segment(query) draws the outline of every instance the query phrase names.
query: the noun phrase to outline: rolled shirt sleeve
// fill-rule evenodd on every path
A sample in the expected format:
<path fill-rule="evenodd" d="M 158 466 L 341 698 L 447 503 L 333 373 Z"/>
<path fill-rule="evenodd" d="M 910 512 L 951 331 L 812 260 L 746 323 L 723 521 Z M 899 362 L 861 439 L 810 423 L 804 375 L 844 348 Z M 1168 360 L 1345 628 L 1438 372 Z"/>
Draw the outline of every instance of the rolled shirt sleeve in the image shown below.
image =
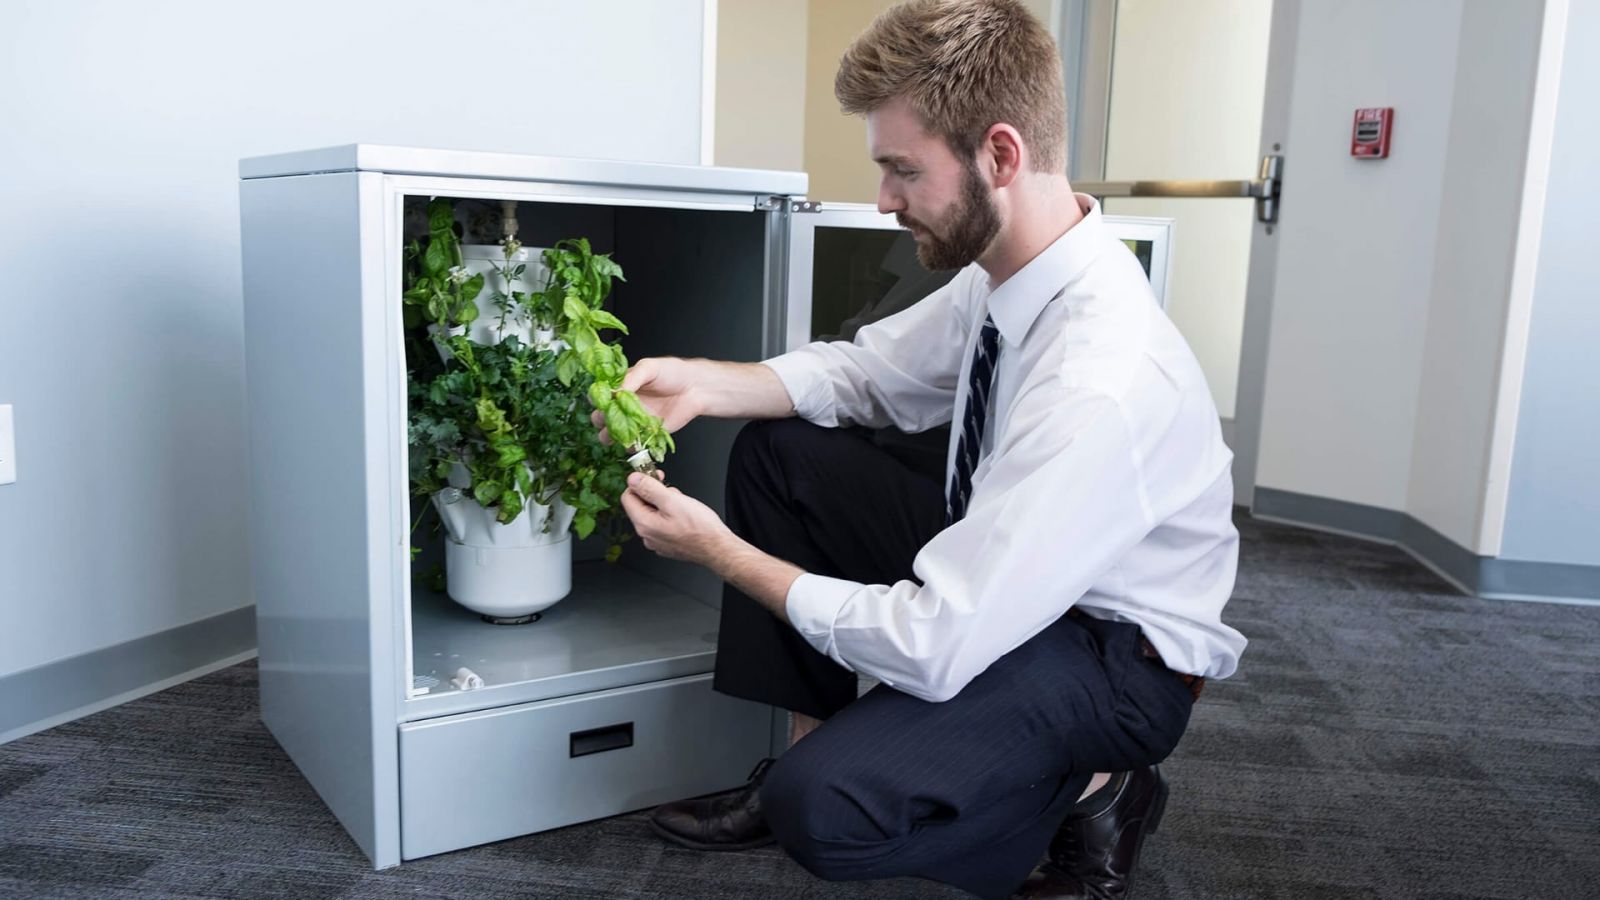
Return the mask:
<path fill-rule="evenodd" d="M 790 622 L 813 647 L 847 668 L 870 675 L 904 692 L 935 703 L 951 698 L 992 663 L 1054 622 L 1154 526 L 1126 413 L 1111 395 L 1090 390 L 1067 391 L 1039 387 L 1019 397 L 1005 437 L 981 466 L 967 516 L 934 537 L 915 557 L 915 578 L 890 585 L 870 585 L 809 574 L 796 579 L 785 601 Z"/>

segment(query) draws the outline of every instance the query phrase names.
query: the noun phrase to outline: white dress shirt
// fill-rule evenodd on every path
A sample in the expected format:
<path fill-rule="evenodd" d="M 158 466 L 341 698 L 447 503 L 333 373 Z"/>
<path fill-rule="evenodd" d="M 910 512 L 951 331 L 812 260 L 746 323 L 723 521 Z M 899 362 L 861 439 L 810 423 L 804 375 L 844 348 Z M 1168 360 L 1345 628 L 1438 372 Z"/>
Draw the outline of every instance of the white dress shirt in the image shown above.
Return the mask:
<path fill-rule="evenodd" d="M 913 560 L 915 579 L 877 586 L 807 573 L 795 580 L 785 600 L 789 620 L 811 645 L 842 665 L 930 702 L 948 700 L 995 661 L 1077 606 L 1089 615 L 1138 624 L 1169 667 L 1185 673 L 1224 678 L 1234 671 L 1246 640 L 1220 619 L 1236 575 L 1238 535 L 1232 523 L 1231 459 L 1203 374 L 1189 347 L 1159 307 L 1143 270 L 1126 246 L 1107 232 L 1094 199 L 1077 195 L 1086 217 L 997 288 L 976 263 L 914 306 L 861 328 L 852 342 L 816 342 L 764 362 L 777 373 L 801 417 L 824 426 L 866 425 L 918 432 L 949 422 L 964 405 L 973 348 L 987 314 L 994 316 L 1001 347 L 982 448 L 966 516 L 931 539 Z M 948 485 L 960 428 L 953 428 L 944 484 Z"/>

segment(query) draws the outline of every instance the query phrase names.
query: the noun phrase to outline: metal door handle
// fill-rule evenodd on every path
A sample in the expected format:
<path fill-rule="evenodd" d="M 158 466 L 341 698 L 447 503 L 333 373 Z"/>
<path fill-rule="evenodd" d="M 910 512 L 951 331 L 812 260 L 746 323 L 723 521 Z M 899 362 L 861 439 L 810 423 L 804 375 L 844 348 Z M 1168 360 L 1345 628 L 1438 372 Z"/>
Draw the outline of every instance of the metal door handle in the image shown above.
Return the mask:
<path fill-rule="evenodd" d="M 1213 181 L 1179 180 L 1073 182 L 1074 189 L 1099 198 L 1111 197 L 1233 198 L 1252 198 L 1256 200 L 1258 220 L 1265 223 L 1276 222 L 1281 186 L 1282 155 L 1263 156 L 1258 177 L 1253 180 L 1217 180 Z"/>

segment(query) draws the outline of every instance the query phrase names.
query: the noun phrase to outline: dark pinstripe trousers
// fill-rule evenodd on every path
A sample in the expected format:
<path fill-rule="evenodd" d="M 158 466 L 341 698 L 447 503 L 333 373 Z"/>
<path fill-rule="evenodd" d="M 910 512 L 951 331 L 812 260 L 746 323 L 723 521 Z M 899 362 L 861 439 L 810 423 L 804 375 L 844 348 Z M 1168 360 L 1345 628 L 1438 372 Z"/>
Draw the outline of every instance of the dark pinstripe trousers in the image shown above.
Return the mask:
<path fill-rule="evenodd" d="M 719 691 L 827 720 L 781 757 L 768 774 L 761 797 L 765 815 L 782 848 L 812 873 L 831 881 L 916 876 L 955 885 L 982 897 L 1007 897 L 1042 857 L 1052 835 L 1096 771 L 1121 771 L 1158 762 L 1170 753 L 1188 723 L 1192 694 L 1174 673 L 1140 652 L 1138 627 L 1085 617 L 1063 617 L 992 665 L 951 700 L 932 704 L 880 684 L 857 700 L 855 675 L 828 659 L 754 601 L 729 587 L 725 590 L 714 685 Z M 819 574 L 881 584 L 911 578 L 915 554 L 943 524 L 941 474 L 916 472 L 859 433 L 788 419 L 751 423 L 739 434 L 730 459 L 726 505 L 729 527 L 759 548 Z"/>

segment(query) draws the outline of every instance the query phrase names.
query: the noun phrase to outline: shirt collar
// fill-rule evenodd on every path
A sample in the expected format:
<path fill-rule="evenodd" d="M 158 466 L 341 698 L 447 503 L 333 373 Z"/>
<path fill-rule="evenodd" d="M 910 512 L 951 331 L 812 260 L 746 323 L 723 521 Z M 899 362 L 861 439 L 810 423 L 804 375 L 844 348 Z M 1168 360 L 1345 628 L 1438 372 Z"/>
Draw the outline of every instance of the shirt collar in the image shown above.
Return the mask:
<path fill-rule="evenodd" d="M 1019 345 L 1044 307 L 1086 268 L 1098 253 L 1102 231 L 1102 215 L 1098 203 L 1087 194 L 1073 194 L 1085 216 L 997 288 L 993 289 L 988 298 L 987 306 L 997 328 L 1008 344 Z"/>

